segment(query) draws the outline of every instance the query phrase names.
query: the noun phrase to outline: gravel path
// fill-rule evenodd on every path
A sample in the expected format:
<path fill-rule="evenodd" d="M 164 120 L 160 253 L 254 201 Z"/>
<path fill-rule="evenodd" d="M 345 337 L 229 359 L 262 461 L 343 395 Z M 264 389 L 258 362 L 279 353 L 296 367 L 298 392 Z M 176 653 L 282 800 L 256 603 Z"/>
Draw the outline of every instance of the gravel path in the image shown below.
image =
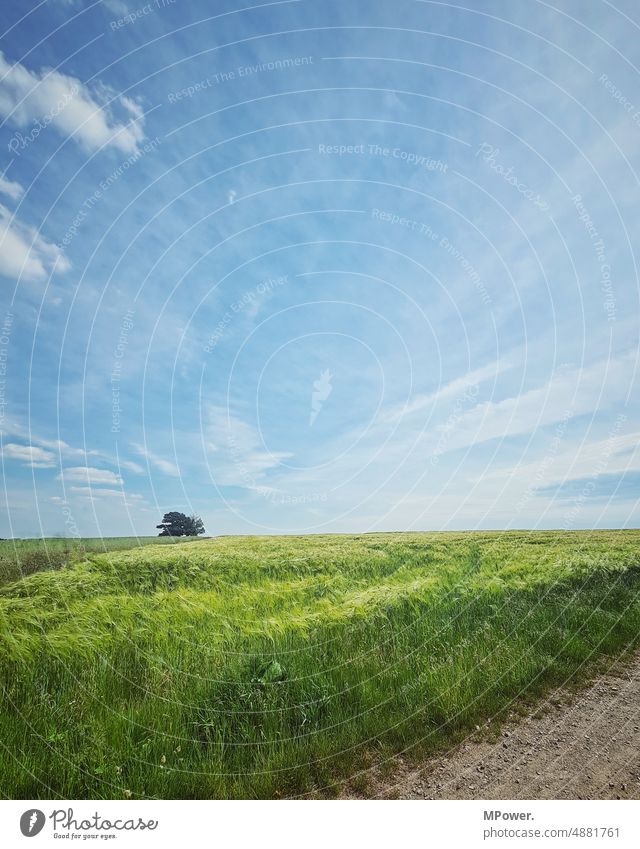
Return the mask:
<path fill-rule="evenodd" d="M 487 743 L 486 734 L 478 733 L 447 754 L 428 761 L 418 769 L 409 767 L 401 758 L 392 777 L 373 781 L 366 795 L 370 797 L 416 799 L 593 799 L 640 798 L 640 652 L 628 662 L 613 669 L 576 694 L 563 690 L 556 690 L 526 718 L 512 718 L 500 728 L 498 741 Z"/>

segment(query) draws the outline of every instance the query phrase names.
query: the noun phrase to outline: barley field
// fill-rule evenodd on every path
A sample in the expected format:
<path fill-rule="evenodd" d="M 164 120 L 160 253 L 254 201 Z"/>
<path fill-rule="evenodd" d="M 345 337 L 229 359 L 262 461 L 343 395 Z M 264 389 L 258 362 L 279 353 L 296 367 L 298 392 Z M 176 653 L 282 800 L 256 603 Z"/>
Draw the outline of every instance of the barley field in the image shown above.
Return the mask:
<path fill-rule="evenodd" d="M 601 658 L 634 647 L 640 633 L 640 531 L 591 532 L 419 533 L 280 537 L 227 537 L 173 545 L 151 544 L 129 550 L 85 551 L 62 567 L 38 572 L 0 586 L 0 794 L 15 798 L 266 798 L 338 795 L 347 783 L 365 790 L 369 768 L 392 764 L 395 755 L 418 759 L 452 744 L 461 734 L 568 680 L 580 681 Z"/>
<path fill-rule="evenodd" d="M 72 562 L 84 559 L 88 554 L 134 548 L 151 544 L 177 544 L 185 541 L 182 537 L 136 537 L 68 538 L 10 539 L 0 540 L 0 585 L 43 570 L 58 569 Z"/>

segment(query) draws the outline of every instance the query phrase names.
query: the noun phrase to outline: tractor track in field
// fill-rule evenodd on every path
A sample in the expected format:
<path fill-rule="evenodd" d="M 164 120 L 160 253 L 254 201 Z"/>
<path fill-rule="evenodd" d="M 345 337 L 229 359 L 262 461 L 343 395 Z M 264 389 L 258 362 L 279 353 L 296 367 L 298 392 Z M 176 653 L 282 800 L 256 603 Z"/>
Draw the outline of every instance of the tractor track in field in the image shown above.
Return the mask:
<path fill-rule="evenodd" d="M 623 662 L 610 662 L 608 670 L 579 691 L 562 688 L 554 690 L 526 716 L 512 716 L 489 735 L 490 723 L 467 738 L 450 752 L 436 756 L 417 766 L 399 757 L 390 775 L 371 777 L 368 789 L 361 795 L 371 798 L 431 799 L 640 799 L 640 651 Z M 362 794 L 346 792 L 352 798 Z"/>

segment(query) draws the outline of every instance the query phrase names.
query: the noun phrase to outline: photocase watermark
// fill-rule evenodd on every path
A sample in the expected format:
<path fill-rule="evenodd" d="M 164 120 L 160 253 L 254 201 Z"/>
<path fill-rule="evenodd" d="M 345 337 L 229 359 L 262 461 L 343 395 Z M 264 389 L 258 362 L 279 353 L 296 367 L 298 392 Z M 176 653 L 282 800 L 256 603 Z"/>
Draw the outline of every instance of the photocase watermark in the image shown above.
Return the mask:
<path fill-rule="evenodd" d="M 0 428 L 5 418 L 7 405 L 6 386 L 9 347 L 14 318 L 13 313 L 7 312 L 4 317 L 2 325 L 0 328 Z"/>
<path fill-rule="evenodd" d="M 481 156 L 483 161 L 499 176 L 510 185 L 517 189 L 520 194 L 543 212 L 548 212 L 550 208 L 549 204 L 534 190 L 530 188 L 518 178 L 513 166 L 506 167 L 498 161 L 500 154 L 500 149 L 483 141 L 478 148 L 475 155 L 476 157 Z"/>
<path fill-rule="evenodd" d="M 152 1 L 124 15 L 120 18 L 113 20 L 109 23 L 109 28 L 113 31 L 115 31 L 132 24 L 152 13 L 161 9 L 169 7 L 175 4 L 178 0 L 150 0 Z"/>
<path fill-rule="evenodd" d="M 431 465 L 437 465 L 442 454 L 446 452 L 451 439 L 452 434 L 466 410 L 475 405 L 479 392 L 479 386 L 476 384 L 469 384 L 461 395 L 457 398 L 451 411 L 444 424 L 439 427 L 440 434 L 435 448 L 430 458 Z"/>
<path fill-rule="evenodd" d="M 435 243 L 450 256 L 457 261 L 480 295 L 483 304 L 490 305 L 492 300 L 477 270 L 458 247 L 451 242 L 447 237 L 442 235 L 432 228 L 429 224 L 405 217 L 393 212 L 373 208 L 371 212 L 372 217 L 383 222 L 403 227 L 417 233 L 430 241 Z"/>
<path fill-rule="evenodd" d="M 45 814 L 40 809 L 29 809 L 22 814 L 20 821 L 20 830 L 25 837 L 33 837 L 40 833 L 45 824 L 46 820 Z"/>
<path fill-rule="evenodd" d="M 349 144 L 318 144 L 318 151 L 319 155 L 346 156 L 366 155 L 388 159 L 395 159 L 418 168 L 430 171 L 438 171 L 442 173 L 447 173 L 449 164 L 439 159 L 435 159 L 426 155 L 396 147 L 392 148 L 372 143 Z"/>
<path fill-rule="evenodd" d="M 309 419 L 309 426 L 312 427 L 325 402 L 329 397 L 332 391 L 333 387 L 331 383 L 332 375 L 328 368 L 320 373 L 319 379 L 313 382 L 313 389 L 311 395 L 311 407 Z"/>
<path fill-rule="evenodd" d="M 245 291 L 241 296 L 232 303 L 219 320 L 210 336 L 204 349 L 206 353 L 212 353 L 237 315 L 241 314 L 246 308 L 256 309 L 260 300 L 270 293 L 288 282 L 288 274 L 275 278 L 269 278 L 258 283 L 253 289 Z"/>
<path fill-rule="evenodd" d="M 79 86 L 75 83 L 45 115 L 34 123 L 30 131 L 27 135 L 17 132 L 11 137 L 8 143 L 8 148 L 11 153 L 18 155 L 37 139 L 41 133 L 55 118 L 59 116 L 79 91 Z"/>
<path fill-rule="evenodd" d="M 159 820 L 130 816 L 117 818 L 112 820 L 102 816 L 97 811 L 87 817 L 76 816 L 73 808 L 54 809 L 47 817 L 41 809 L 27 809 L 20 818 L 20 830 L 25 837 L 33 837 L 40 833 L 44 827 L 48 818 L 51 822 L 51 827 L 55 838 L 65 838 L 84 841 L 88 838 L 106 837 L 108 833 L 112 837 L 117 836 L 112 832 L 153 831 L 159 826 Z"/>
<path fill-rule="evenodd" d="M 206 90 L 222 84 L 253 76 L 261 73 L 295 69 L 313 64 L 313 56 L 296 56 L 248 65 L 244 65 L 224 71 L 220 71 L 183 88 L 168 93 L 167 98 L 169 103 L 174 104 L 181 100 L 190 98 Z"/>
<path fill-rule="evenodd" d="M 327 501 L 328 497 L 326 492 L 301 493 L 297 495 L 278 491 L 279 490 L 272 490 L 269 499 L 272 503 L 279 504 L 287 504 L 292 505 L 322 503 Z"/>
<path fill-rule="evenodd" d="M 127 347 L 129 343 L 129 332 L 133 327 L 133 318 L 135 314 L 134 310 L 128 309 L 124 316 L 121 323 L 119 336 L 114 353 L 113 364 L 110 379 L 112 398 L 112 416 L 111 433 L 120 433 L 122 408 L 121 403 L 121 383 L 124 359 Z"/>
<path fill-rule="evenodd" d="M 603 306 L 609 322 L 616 322 L 616 302 L 611 277 L 611 267 L 607 260 L 605 244 L 598 231 L 591 216 L 586 207 L 580 194 L 576 194 L 571 198 L 578 215 L 579 219 L 583 224 L 593 246 L 600 273 L 600 289 L 604 296 Z"/>
<path fill-rule="evenodd" d="M 156 149 L 161 143 L 160 138 L 156 137 L 137 150 L 125 160 L 105 178 L 101 180 L 95 191 L 86 198 L 72 221 L 60 243 L 60 247 L 68 247 L 77 234 L 83 221 L 87 218 L 89 213 L 109 189 L 116 182 L 140 159 Z"/>
<path fill-rule="evenodd" d="M 66 499 L 58 496 L 52 496 L 50 501 L 60 506 L 63 514 L 65 527 L 65 532 L 63 536 L 78 539 L 81 537 L 71 509 Z"/>
<path fill-rule="evenodd" d="M 630 101 L 616 85 L 609 79 L 608 75 L 603 73 L 600 77 L 599 81 L 609 93 L 613 99 L 620 103 L 625 112 L 630 115 L 631 119 L 636 125 L 640 127 L 640 110 L 635 107 L 632 101 Z"/>

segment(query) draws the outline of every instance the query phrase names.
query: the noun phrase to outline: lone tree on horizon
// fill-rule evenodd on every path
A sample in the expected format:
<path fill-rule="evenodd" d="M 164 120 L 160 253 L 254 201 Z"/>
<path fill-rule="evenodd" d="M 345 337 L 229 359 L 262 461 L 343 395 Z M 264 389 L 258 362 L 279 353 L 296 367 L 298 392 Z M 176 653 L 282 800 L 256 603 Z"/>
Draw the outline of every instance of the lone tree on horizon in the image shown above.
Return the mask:
<path fill-rule="evenodd" d="M 201 518 L 196 515 L 188 516 L 175 510 L 164 514 L 162 522 L 156 526 L 160 531 L 159 536 L 197 536 L 205 533 L 205 529 Z"/>

